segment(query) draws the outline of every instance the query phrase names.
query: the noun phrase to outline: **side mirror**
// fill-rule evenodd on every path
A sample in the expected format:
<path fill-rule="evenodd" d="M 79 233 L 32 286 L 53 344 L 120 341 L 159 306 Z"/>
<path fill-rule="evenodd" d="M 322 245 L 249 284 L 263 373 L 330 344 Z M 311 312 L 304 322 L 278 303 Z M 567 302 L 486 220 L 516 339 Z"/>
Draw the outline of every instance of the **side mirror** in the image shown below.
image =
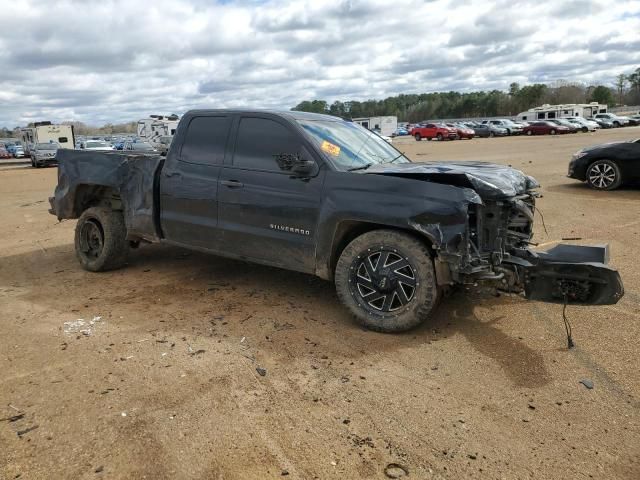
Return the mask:
<path fill-rule="evenodd" d="M 292 174 L 296 177 L 307 177 L 311 176 L 314 172 L 316 165 L 315 161 L 307 160 L 300 160 L 292 165 L 291 170 Z"/>

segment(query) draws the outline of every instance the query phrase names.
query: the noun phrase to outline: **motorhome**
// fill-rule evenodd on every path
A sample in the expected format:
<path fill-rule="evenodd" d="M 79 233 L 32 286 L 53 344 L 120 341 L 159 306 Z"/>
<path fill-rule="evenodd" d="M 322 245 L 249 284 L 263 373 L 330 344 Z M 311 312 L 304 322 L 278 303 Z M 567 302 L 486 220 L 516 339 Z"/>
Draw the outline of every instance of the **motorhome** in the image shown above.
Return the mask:
<path fill-rule="evenodd" d="M 381 135 L 386 136 L 390 136 L 394 135 L 398 127 L 398 121 L 396 116 L 381 116 L 377 117 L 355 118 L 352 120 L 370 130 L 377 131 Z"/>
<path fill-rule="evenodd" d="M 27 156 L 31 146 L 40 143 L 57 143 L 61 149 L 74 149 L 75 145 L 74 130 L 72 125 L 59 125 L 53 124 L 49 121 L 43 121 L 41 122 L 35 122 L 32 127 L 28 127 L 20 129 L 20 138 L 25 145 Z"/>
<path fill-rule="evenodd" d="M 149 118 L 139 120 L 137 126 L 137 135 L 143 140 L 155 146 L 160 143 L 160 137 L 174 136 L 179 122 L 179 117 L 176 115 L 165 116 L 161 115 L 150 115 Z"/>
<path fill-rule="evenodd" d="M 607 113 L 607 105 L 600 104 L 596 102 L 592 102 L 587 104 L 569 104 L 551 105 L 547 104 L 530 109 L 517 115 L 517 120 L 524 121 L 530 121 L 574 117 L 591 118 L 600 113 Z"/>

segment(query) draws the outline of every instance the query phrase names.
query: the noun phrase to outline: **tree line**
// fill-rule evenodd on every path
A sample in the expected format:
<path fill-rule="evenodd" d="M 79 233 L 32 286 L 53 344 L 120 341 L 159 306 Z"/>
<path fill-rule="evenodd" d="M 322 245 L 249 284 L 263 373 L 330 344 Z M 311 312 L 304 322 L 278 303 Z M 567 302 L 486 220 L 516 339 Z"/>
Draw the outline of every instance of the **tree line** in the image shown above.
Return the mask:
<path fill-rule="evenodd" d="M 587 86 L 581 83 L 561 80 L 550 84 L 537 83 L 522 86 L 515 82 L 510 84 L 508 91 L 493 90 L 463 93 L 453 91 L 416 94 L 404 94 L 388 97 L 382 100 L 350 101 L 341 101 L 337 100 L 330 104 L 324 100 L 305 100 L 296 105 L 292 110 L 318 113 L 325 113 L 337 116 L 353 118 L 390 115 L 397 116 L 400 121 L 416 122 L 428 119 L 436 119 L 476 117 L 513 116 L 530 108 L 544 104 L 564 104 L 596 102 L 612 106 L 617 104 L 640 105 L 640 67 L 628 75 L 622 74 L 617 77 L 613 87 L 602 85 Z"/>

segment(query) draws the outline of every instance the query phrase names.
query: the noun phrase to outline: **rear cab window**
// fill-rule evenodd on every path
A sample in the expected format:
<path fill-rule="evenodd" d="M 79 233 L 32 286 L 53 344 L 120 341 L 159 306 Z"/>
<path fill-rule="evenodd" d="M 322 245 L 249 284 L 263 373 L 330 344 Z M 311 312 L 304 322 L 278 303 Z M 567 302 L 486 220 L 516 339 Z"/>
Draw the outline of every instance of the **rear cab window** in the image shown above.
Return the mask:
<path fill-rule="evenodd" d="M 204 165 L 222 165 L 231 123 L 231 117 L 227 116 L 196 116 L 191 119 L 188 126 L 180 152 L 179 160 L 188 163 Z"/>

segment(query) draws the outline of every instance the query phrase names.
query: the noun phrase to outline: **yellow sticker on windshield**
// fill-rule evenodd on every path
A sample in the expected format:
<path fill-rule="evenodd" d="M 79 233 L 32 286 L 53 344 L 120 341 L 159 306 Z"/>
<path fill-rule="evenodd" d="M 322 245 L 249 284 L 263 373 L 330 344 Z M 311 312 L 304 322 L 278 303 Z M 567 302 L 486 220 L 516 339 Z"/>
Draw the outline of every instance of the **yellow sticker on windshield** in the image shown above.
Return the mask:
<path fill-rule="evenodd" d="M 329 142 L 325 140 L 321 145 L 321 149 L 325 152 L 333 156 L 339 156 L 340 152 L 340 147 Z"/>

